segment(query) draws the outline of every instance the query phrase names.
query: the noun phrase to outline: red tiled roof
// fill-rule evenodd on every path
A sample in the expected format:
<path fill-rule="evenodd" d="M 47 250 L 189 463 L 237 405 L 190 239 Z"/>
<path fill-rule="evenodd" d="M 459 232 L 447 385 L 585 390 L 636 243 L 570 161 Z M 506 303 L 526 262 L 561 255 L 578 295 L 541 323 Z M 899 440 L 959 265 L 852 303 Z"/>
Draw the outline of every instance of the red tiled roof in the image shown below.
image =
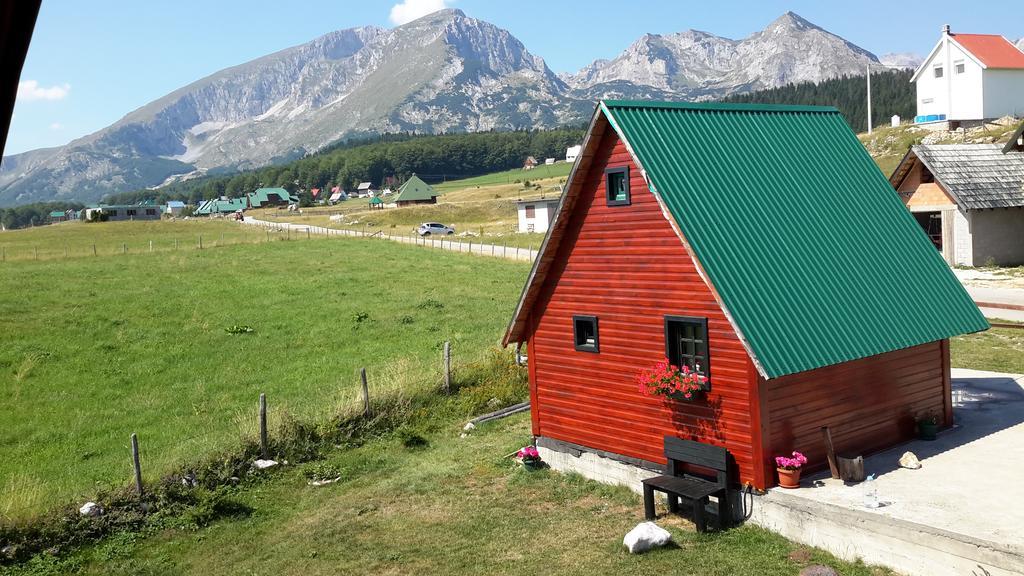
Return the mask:
<path fill-rule="evenodd" d="M 1016 68 L 1024 69 L 1024 53 L 1003 37 L 999 35 L 971 34 L 953 34 L 951 38 L 972 54 L 989 68 Z"/>

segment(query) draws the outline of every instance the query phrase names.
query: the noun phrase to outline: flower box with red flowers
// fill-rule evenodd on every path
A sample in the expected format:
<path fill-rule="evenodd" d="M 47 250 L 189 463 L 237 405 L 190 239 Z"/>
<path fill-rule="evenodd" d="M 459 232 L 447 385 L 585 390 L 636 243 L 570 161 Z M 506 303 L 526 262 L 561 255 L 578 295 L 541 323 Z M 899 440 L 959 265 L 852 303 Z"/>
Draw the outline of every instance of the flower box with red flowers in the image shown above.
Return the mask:
<path fill-rule="evenodd" d="M 691 401 L 710 388 L 710 380 L 701 373 L 693 371 L 687 365 L 680 368 L 671 364 L 668 359 L 663 359 L 650 368 L 643 369 L 636 375 L 636 381 L 640 392 L 649 396 L 659 396 L 671 399 L 685 401 Z"/>

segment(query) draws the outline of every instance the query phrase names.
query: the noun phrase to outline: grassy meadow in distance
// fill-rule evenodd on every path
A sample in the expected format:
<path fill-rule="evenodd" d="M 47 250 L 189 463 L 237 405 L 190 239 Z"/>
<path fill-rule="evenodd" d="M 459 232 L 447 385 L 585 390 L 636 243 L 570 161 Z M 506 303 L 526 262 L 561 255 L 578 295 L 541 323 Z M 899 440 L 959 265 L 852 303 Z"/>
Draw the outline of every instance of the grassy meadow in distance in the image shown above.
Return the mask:
<path fill-rule="evenodd" d="M 227 219 L 181 219 L 173 221 L 130 221 L 87 223 L 74 221 L 60 224 L 0 232 L 0 248 L 7 260 L 61 259 L 67 257 L 92 257 L 94 244 L 97 256 L 148 253 L 152 240 L 154 252 L 162 251 L 198 249 L 201 237 L 204 248 L 230 244 L 264 242 L 268 238 L 264 230 L 239 226 Z"/>
<path fill-rule="evenodd" d="M 207 249 L 35 261 L 7 261 L 0 269 L 0 333 L 5 334 L 0 356 L 0 454 L 0 521 L 17 521 L 94 493 L 98 487 L 128 485 L 131 476 L 128 434 L 139 433 L 144 473 L 150 478 L 221 448 L 254 431 L 258 393 L 267 392 L 272 420 L 286 413 L 313 417 L 354 398 L 360 366 L 368 368 L 371 388 L 440 372 L 441 342 L 450 338 L 456 360 L 472 359 L 497 344 L 528 269 L 524 263 L 434 251 L 372 239 L 317 238 L 255 244 L 265 232 L 256 230 L 251 243 Z M 189 232 L 225 230 L 225 238 L 248 239 L 249 229 L 231 223 L 123 223 L 64 225 L 0 234 L 0 243 L 15 235 L 25 246 L 46 240 L 91 241 L 87 233 L 99 233 L 103 243 L 176 236 L 186 224 Z M 225 329 L 235 325 L 252 325 L 254 333 L 231 335 Z"/>

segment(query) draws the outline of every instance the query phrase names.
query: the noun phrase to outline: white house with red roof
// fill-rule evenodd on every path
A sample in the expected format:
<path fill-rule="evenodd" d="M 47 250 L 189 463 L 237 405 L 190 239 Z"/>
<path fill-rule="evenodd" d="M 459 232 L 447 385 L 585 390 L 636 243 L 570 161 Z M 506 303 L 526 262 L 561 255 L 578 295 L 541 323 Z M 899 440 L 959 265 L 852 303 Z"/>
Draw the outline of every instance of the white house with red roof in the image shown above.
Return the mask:
<path fill-rule="evenodd" d="M 938 43 L 912 77 L 917 93 L 917 123 L 978 121 L 1006 116 L 1024 117 L 1024 52 L 1001 35 L 952 33 L 947 24 Z"/>

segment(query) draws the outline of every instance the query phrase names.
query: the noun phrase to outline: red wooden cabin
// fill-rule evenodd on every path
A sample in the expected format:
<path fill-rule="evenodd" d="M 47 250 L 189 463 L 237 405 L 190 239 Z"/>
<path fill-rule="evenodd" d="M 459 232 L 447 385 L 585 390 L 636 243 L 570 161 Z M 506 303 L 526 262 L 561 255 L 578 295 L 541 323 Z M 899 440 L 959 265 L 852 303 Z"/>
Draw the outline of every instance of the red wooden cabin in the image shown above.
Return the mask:
<path fill-rule="evenodd" d="M 826 465 L 820 426 L 830 426 L 836 449 L 867 454 L 913 437 L 916 417 L 932 411 L 948 426 L 952 421 L 948 337 L 986 329 L 987 323 L 834 107 L 601 102 L 503 342 L 527 344 L 533 432 L 540 447 L 575 453 L 588 451 L 658 471 L 663 464 L 663 436 L 670 435 L 727 447 L 736 461 L 738 480 L 763 490 L 775 484 L 773 457 L 799 450 L 809 456 L 811 468 Z M 636 374 L 664 357 L 707 373 L 711 387 L 692 402 L 644 396 L 635 382 Z"/>

